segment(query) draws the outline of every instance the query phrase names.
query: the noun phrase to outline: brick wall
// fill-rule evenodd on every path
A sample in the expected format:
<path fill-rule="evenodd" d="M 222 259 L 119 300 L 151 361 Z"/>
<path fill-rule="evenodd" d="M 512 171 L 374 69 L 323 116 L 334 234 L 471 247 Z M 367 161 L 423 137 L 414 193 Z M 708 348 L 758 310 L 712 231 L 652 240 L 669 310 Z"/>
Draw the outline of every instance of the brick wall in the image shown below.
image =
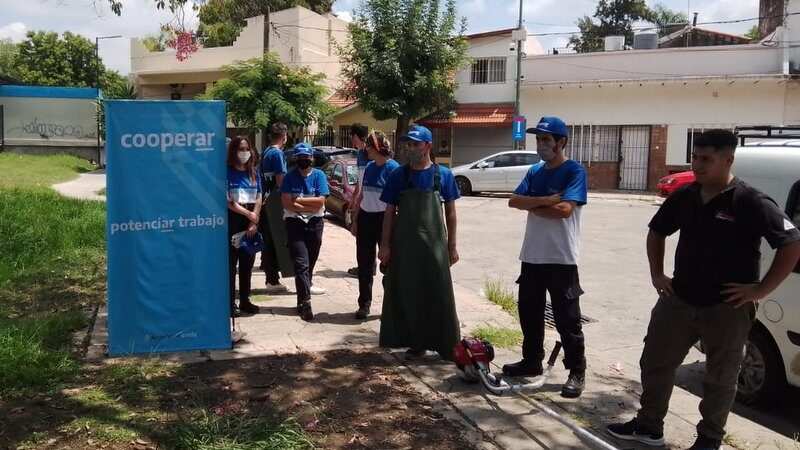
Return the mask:
<path fill-rule="evenodd" d="M 659 125 L 652 125 L 651 130 L 647 185 L 648 191 L 655 191 L 658 180 L 664 176 L 668 175 L 666 162 L 667 144 L 667 126 Z"/>
<path fill-rule="evenodd" d="M 590 167 L 587 163 L 583 164 L 587 172 L 588 189 L 592 190 L 613 190 L 618 188 L 619 184 L 619 163 L 615 162 L 592 162 Z"/>

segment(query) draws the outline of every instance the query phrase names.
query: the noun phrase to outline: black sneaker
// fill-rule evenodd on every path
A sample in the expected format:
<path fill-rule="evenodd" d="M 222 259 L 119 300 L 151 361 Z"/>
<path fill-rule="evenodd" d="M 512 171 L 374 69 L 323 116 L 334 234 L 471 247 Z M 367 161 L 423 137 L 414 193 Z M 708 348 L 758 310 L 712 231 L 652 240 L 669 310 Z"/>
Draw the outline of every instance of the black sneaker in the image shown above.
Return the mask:
<path fill-rule="evenodd" d="M 653 432 L 648 430 L 641 426 L 635 418 L 627 423 L 610 424 L 607 428 L 607 432 L 612 436 L 618 439 L 629 441 L 634 441 L 653 447 L 664 446 L 663 432 Z"/>
<path fill-rule="evenodd" d="M 543 370 L 541 362 L 535 362 L 524 359 L 516 363 L 507 364 L 502 367 L 502 373 L 507 376 L 514 377 L 535 377 L 543 374 Z"/>
<path fill-rule="evenodd" d="M 359 270 L 358 267 L 353 267 L 349 269 L 348 268 L 347 272 L 350 276 L 355 277 L 357 278 L 359 274 Z"/>
<path fill-rule="evenodd" d="M 585 372 L 581 371 L 571 370 L 566 383 L 562 387 L 561 396 L 567 398 L 579 398 L 585 387 Z"/>
<path fill-rule="evenodd" d="M 240 300 L 239 309 L 242 313 L 251 314 L 256 314 L 260 312 L 260 308 L 256 305 L 248 301 L 242 302 Z"/>
<path fill-rule="evenodd" d="M 363 320 L 367 319 L 370 313 L 370 307 L 368 306 L 360 306 L 356 313 L 355 314 L 355 318 L 359 320 Z"/>
<path fill-rule="evenodd" d="M 298 312 L 302 320 L 307 321 L 313 321 L 314 316 L 310 302 L 305 302 L 298 306 Z"/>
<path fill-rule="evenodd" d="M 699 434 L 695 442 L 688 450 L 719 450 L 721 447 L 721 440 L 712 439 Z"/>

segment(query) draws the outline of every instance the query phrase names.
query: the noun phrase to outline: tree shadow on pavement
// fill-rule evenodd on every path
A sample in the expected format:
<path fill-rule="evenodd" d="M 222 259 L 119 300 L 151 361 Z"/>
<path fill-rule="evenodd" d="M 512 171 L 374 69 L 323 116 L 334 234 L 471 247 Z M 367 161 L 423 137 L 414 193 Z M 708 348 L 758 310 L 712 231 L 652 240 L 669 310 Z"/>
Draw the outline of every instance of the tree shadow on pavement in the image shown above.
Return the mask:
<path fill-rule="evenodd" d="M 800 389 L 789 386 L 782 397 L 766 403 L 751 405 L 745 405 L 736 401 L 731 412 L 746 418 L 788 438 L 797 439 L 800 431 Z M 702 398 L 702 382 L 705 371 L 705 363 L 701 361 L 683 365 L 678 369 L 676 377 L 676 385 Z"/>

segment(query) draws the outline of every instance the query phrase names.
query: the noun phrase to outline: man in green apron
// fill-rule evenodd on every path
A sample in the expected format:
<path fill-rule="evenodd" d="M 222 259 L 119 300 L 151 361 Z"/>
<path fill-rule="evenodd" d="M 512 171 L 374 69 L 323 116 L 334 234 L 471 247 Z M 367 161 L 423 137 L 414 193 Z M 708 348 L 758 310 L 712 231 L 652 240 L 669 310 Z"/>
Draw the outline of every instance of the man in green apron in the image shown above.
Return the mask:
<path fill-rule="evenodd" d="M 266 277 L 266 292 L 270 294 L 286 292 L 288 288 L 279 282 L 280 274 L 284 277 L 294 277 L 293 263 L 289 253 L 287 242 L 287 234 L 283 217 L 283 207 L 281 201 L 280 187 L 287 170 L 285 158 L 282 150 L 287 140 L 287 125 L 280 123 L 275 123 L 270 128 L 270 137 L 271 145 L 261 153 L 260 170 L 262 178 L 264 205 L 261 210 L 260 230 L 264 239 L 261 267 Z"/>
<path fill-rule="evenodd" d="M 379 252 L 382 268 L 386 269 L 379 345 L 386 347 L 408 347 L 407 358 L 422 357 L 428 349 L 435 351 L 444 359 L 452 359 L 452 349 L 460 339 L 459 323 L 456 312 L 450 269 L 459 259 L 456 247 L 456 221 L 455 200 L 460 197 L 453 174 L 446 168 L 433 163 L 431 159 L 432 135 L 427 128 L 415 124 L 402 139 L 406 146 L 409 163 L 396 169 L 391 173 L 381 196 L 381 201 L 387 203 L 383 224 L 382 241 Z"/>

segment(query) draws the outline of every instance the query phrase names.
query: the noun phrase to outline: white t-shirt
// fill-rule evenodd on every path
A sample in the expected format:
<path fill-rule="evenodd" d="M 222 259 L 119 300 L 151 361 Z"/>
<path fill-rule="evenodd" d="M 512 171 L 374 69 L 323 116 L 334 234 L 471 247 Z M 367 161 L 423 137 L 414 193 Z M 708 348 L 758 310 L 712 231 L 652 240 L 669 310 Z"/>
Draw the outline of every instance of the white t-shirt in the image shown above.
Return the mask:
<path fill-rule="evenodd" d="M 520 255 L 520 260 L 525 263 L 536 264 L 552 264 L 577 265 L 579 257 L 580 229 L 580 221 L 582 206 L 576 206 L 570 216 L 565 219 L 553 219 L 540 217 L 531 212 L 528 213 L 525 236 Z"/>

